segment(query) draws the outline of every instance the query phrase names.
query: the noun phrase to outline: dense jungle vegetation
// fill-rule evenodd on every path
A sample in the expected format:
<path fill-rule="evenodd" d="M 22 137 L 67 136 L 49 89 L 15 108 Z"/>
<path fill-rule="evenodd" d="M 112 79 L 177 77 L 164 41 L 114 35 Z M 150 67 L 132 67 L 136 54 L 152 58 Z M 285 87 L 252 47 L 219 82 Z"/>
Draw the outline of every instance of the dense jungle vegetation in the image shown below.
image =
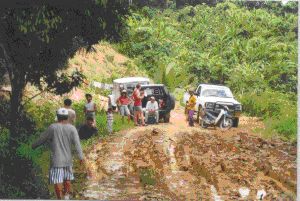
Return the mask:
<path fill-rule="evenodd" d="M 230 87 L 243 105 L 243 110 L 250 115 L 264 118 L 267 128 L 264 133 L 272 135 L 278 132 L 282 137 L 292 140 L 296 140 L 296 104 L 297 82 L 297 12 L 297 2 L 292 2 L 284 6 L 277 2 L 272 2 L 257 8 L 253 5 L 244 4 L 240 2 L 223 2 L 213 6 L 204 4 L 193 6 L 187 6 L 178 10 L 173 7 L 163 10 L 147 7 L 134 11 L 127 21 L 128 26 L 124 34 L 123 42 L 117 45 L 118 49 L 123 53 L 134 59 L 137 65 L 145 70 L 158 82 L 164 82 L 172 91 L 176 88 L 183 88 L 187 86 L 195 87 L 200 83 L 207 83 L 224 84 Z"/>
<path fill-rule="evenodd" d="M 50 123 L 54 121 L 53 111 L 60 106 L 61 102 L 45 98 L 39 105 L 30 100 L 27 105 L 23 104 L 31 97 L 24 97 L 24 88 L 29 83 L 38 87 L 42 90 L 48 90 L 60 95 L 81 84 L 83 75 L 74 73 L 72 77 L 57 72 L 68 67 L 68 60 L 80 49 L 93 50 L 92 45 L 101 40 L 111 43 L 122 53 L 132 59 L 134 64 L 156 81 L 166 84 L 170 90 L 182 96 L 184 89 L 205 82 L 229 85 L 238 100 L 242 102 L 244 112 L 248 115 L 264 118 L 266 127 L 265 134 L 272 136 L 277 134 L 287 140 L 296 141 L 297 121 L 296 95 L 297 91 L 297 19 L 298 2 L 293 2 L 283 5 L 279 2 L 226 2 L 218 0 L 173 0 L 133 0 L 130 9 L 127 7 L 128 1 L 114 1 L 96 0 L 96 6 L 93 0 L 81 7 L 81 1 L 76 1 L 71 10 L 56 9 L 56 6 L 65 7 L 61 4 L 38 5 L 34 8 L 18 9 L 2 7 L 0 38 L 0 85 L 9 83 L 9 79 L 14 78 L 15 100 L 18 104 L 18 108 L 13 106 L 11 97 L 0 100 L 0 198 L 22 199 L 51 198 L 47 183 L 47 178 L 49 151 L 43 147 L 33 151 L 30 145 Z M 96 118 L 100 130 L 98 138 L 107 135 L 104 111 L 100 111 Z M 122 125 L 120 119 L 116 118 L 115 132 L 133 125 Z M 77 115 L 82 112 L 82 101 L 74 104 Z M 9 75 L 6 67 L 15 70 L 16 76 Z M 95 138 L 82 143 L 84 147 L 89 146 Z M 83 122 L 83 117 L 78 115 L 77 125 Z M 19 118 L 15 124 L 13 116 Z M 112 38 L 119 42 L 111 42 Z M 115 73 L 112 77 L 118 77 Z"/>

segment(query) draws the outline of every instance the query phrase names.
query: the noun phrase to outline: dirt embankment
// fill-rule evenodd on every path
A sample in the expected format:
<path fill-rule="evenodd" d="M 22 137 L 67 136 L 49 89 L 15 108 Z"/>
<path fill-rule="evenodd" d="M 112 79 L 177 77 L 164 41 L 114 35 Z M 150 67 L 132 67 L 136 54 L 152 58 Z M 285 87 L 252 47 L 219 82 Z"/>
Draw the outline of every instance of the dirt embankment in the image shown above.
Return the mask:
<path fill-rule="evenodd" d="M 89 150 L 87 157 L 94 176 L 86 182 L 86 187 L 81 194 L 82 198 L 106 200 L 204 200 L 289 200 L 294 200 L 296 191 L 296 146 L 277 140 L 266 140 L 252 133 L 252 128 L 263 126 L 260 122 L 255 119 L 243 117 L 239 128 L 223 132 L 217 129 L 202 129 L 197 126 L 193 128 L 187 127 L 181 108 L 177 108 L 172 115 L 171 123 L 145 127 L 140 127 L 119 133 L 104 141 L 97 144 Z"/>
<path fill-rule="evenodd" d="M 146 73 L 137 67 L 132 60 L 121 54 L 116 50 L 109 43 L 102 42 L 93 46 L 94 51 L 88 52 L 81 50 L 77 51 L 73 58 L 70 58 L 68 62 L 68 68 L 62 71 L 69 74 L 76 70 L 76 69 L 82 72 L 86 76 L 86 80 L 84 82 L 81 87 L 74 89 L 70 92 L 62 96 L 65 98 L 69 98 L 75 101 L 79 101 L 85 99 L 86 88 L 94 81 L 108 83 L 112 81 L 112 79 L 117 78 L 131 76 L 146 76 Z M 36 96 L 35 99 L 37 104 L 40 102 L 45 102 L 45 100 L 51 100 L 59 102 L 63 99 L 61 96 L 55 95 L 51 93 L 45 92 L 41 93 L 36 87 L 29 85 L 26 88 L 25 93 L 27 97 L 31 97 Z M 40 93 L 40 95 L 36 95 Z"/>

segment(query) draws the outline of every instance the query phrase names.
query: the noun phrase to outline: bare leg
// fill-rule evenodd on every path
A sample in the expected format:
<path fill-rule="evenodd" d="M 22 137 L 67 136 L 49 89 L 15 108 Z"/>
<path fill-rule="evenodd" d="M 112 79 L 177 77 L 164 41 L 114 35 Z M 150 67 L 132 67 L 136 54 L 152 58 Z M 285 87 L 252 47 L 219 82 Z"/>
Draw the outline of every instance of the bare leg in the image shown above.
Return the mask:
<path fill-rule="evenodd" d="M 148 122 L 149 112 L 150 111 L 145 111 L 145 121 Z"/>
<path fill-rule="evenodd" d="M 159 123 L 159 111 L 155 111 L 156 119 L 156 123 Z"/>
<path fill-rule="evenodd" d="M 136 111 L 134 111 L 134 122 L 136 126 L 138 123 L 138 112 Z"/>
<path fill-rule="evenodd" d="M 130 123 L 130 119 L 131 121 L 130 116 L 130 115 L 128 115 L 128 123 Z"/>
<path fill-rule="evenodd" d="M 63 184 L 64 186 L 64 193 L 63 191 L 64 195 L 66 195 L 70 194 L 71 190 L 71 181 L 67 180 L 65 180 Z"/>
<path fill-rule="evenodd" d="M 62 199 L 63 195 L 63 184 L 61 183 L 59 184 L 54 184 L 55 191 L 56 193 L 57 199 Z"/>
<path fill-rule="evenodd" d="M 141 121 L 142 121 L 142 125 L 145 125 L 144 116 L 142 111 L 140 111 Z"/>
<path fill-rule="evenodd" d="M 139 123 L 140 117 L 140 112 L 137 112 L 137 123 Z"/>

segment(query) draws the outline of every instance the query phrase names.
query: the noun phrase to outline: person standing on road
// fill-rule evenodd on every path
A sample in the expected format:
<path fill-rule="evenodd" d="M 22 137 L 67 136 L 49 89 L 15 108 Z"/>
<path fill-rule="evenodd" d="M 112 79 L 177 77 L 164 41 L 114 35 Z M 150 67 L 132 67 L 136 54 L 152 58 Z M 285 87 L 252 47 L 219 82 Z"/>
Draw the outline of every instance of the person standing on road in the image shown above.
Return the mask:
<path fill-rule="evenodd" d="M 156 101 L 154 96 L 151 96 L 150 101 L 147 102 L 145 114 L 145 121 L 148 122 L 149 113 L 151 115 L 153 115 L 154 114 L 156 118 L 156 122 L 158 125 L 159 120 L 159 116 L 158 105 L 157 101 Z"/>
<path fill-rule="evenodd" d="M 188 116 L 189 126 L 192 126 L 193 128 L 194 124 L 194 120 L 193 118 L 194 112 L 196 109 L 196 95 L 195 97 L 193 89 L 189 89 L 189 93 L 190 95 L 187 105 Z"/>
<path fill-rule="evenodd" d="M 85 96 L 87 101 L 86 105 L 85 103 L 84 112 L 87 119 L 88 116 L 92 116 L 94 120 L 94 125 L 96 125 L 96 105 L 92 100 L 92 95 L 90 94 L 86 94 Z"/>
<path fill-rule="evenodd" d="M 42 133 L 40 137 L 36 142 L 32 144 L 32 148 L 34 149 L 43 144 L 49 143 L 51 152 L 50 159 L 49 182 L 50 184 L 54 184 L 57 199 L 62 199 L 64 195 L 67 200 L 71 190 L 71 180 L 74 180 L 74 177 L 72 169 L 72 145 L 74 145 L 79 157 L 81 166 L 84 162 L 84 157 L 80 143 L 79 137 L 76 128 L 68 122 L 68 110 L 65 108 L 61 108 L 56 111 L 58 121 L 50 125 L 46 131 Z"/>
<path fill-rule="evenodd" d="M 130 98 L 127 95 L 127 91 L 125 90 L 123 90 L 120 97 L 118 98 L 117 103 L 119 105 L 120 113 L 122 117 L 122 122 L 124 122 L 124 116 L 127 116 L 128 118 L 128 124 L 130 121 L 130 112 L 128 106 L 132 102 Z"/>
<path fill-rule="evenodd" d="M 112 108 L 108 108 L 107 115 L 107 128 L 109 133 L 111 134 L 113 131 L 113 110 Z"/>
<path fill-rule="evenodd" d="M 145 126 L 144 118 L 142 110 L 142 100 L 144 97 L 144 93 L 140 91 L 141 87 L 141 85 L 139 84 L 137 84 L 135 89 L 133 93 L 134 105 L 134 121 L 136 126 L 140 125 L 138 123 L 140 117 L 141 117 L 142 125 Z"/>
<path fill-rule="evenodd" d="M 70 99 L 65 99 L 64 102 L 64 109 L 65 107 L 68 111 L 68 122 L 73 125 L 75 125 L 76 119 L 76 115 L 75 111 L 71 108 L 72 102 Z"/>

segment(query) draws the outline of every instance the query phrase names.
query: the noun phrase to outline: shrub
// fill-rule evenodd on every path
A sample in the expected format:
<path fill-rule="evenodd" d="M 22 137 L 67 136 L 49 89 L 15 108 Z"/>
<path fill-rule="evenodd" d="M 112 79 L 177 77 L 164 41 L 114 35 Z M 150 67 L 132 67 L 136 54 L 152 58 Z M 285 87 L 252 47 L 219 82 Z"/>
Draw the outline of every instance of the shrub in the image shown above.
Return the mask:
<path fill-rule="evenodd" d="M 8 146 L 9 140 L 9 130 L 7 128 L 3 127 L 0 124 L 0 156 L 4 156 L 8 155 L 9 151 L 9 144 Z"/>
<path fill-rule="evenodd" d="M 289 140 L 294 141 L 296 140 L 297 132 L 297 112 L 296 99 L 295 95 L 289 94 L 285 94 L 268 90 L 258 94 L 256 93 L 246 93 L 239 96 L 239 100 L 240 99 L 243 106 L 243 111 L 249 115 L 253 116 L 262 117 L 264 120 L 266 127 L 264 134 L 271 136 L 277 133 L 282 137 Z"/>
<path fill-rule="evenodd" d="M 145 186 L 148 185 L 155 185 L 156 183 L 156 177 L 155 179 L 156 173 L 154 169 L 141 169 L 139 174 L 141 183 Z"/>
<path fill-rule="evenodd" d="M 29 102 L 26 106 L 26 111 L 31 117 L 35 121 L 36 127 L 39 131 L 43 130 L 49 126 L 49 125 L 55 121 L 55 117 L 56 117 L 55 111 L 60 107 L 60 104 L 57 102 L 49 100 L 45 100 L 41 102 Z"/>

